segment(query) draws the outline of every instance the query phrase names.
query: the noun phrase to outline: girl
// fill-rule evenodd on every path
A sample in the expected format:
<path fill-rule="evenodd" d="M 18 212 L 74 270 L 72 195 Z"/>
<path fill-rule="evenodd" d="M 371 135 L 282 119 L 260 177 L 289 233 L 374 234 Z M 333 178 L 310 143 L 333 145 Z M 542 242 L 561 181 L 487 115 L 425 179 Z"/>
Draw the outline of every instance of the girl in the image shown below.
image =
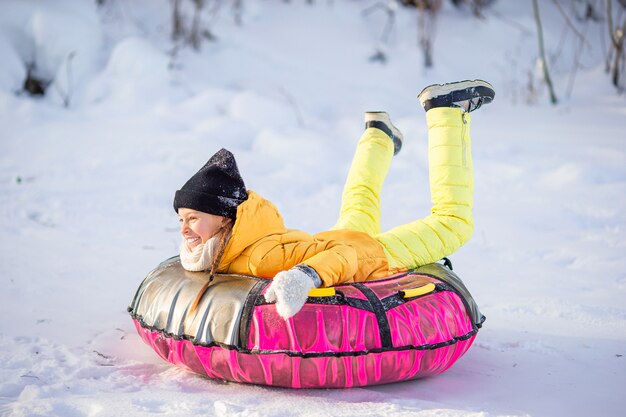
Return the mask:
<path fill-rule="evenodd" d="M 330 230 L 314 235 L 286 228 L 278 211 L 272 203 L 245 187 L 232 153 L 222 148 L 175 194 L 174 207 L 180 218 L 183 241 L 180 251 L 181 263 L 186 270 L 255 275 L 274 279 L 264 297 L 270 302 L 275 302 L 278 313 L 287 320 L 303 307 L 311 288 L 377 279 L 436 261 L 454 252 L 469 239 L 473 231 L 473 181 L 471 147 L 469 132 L 470 112 L 493 100 L 495 94 L 492 86 L 487 82 L 475 80 L 428 86 L 417 96 L 426 111 L 429 141 L 429 174 L 433 207 L 429 216 L 381 233 L 380 226 L 380 193 L 393 156 L 401 149 L 403 137 L 385 112 L 365 112 L 365 130 L 358 144 L 343 193 L 339 222 Z"/>

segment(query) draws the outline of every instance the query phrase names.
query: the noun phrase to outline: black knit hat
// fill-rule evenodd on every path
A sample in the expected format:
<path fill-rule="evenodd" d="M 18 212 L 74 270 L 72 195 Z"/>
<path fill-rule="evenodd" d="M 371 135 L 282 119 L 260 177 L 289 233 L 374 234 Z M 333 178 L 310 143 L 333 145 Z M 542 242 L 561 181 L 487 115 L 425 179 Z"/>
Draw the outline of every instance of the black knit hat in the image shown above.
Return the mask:
<path fill-rule="evenodd" d="M 204 166 L 184 184 L 180 190 L 176 191 L 173 205 L 176 212 L 180 208 L 187 208 L 207 213 L 235 219 L 238 205 L 248 198 L 245 186 L 236 164 L 235 158 L 231 152 L 222 148 L 212 156 Z"/>

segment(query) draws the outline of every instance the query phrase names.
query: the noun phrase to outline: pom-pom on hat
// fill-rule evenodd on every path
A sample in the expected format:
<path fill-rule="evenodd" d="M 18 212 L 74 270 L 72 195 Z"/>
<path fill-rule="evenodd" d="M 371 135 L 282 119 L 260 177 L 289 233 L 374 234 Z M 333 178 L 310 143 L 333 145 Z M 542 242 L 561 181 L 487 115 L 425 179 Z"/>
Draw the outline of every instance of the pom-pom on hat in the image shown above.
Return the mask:
<path fill-rule="evenodd" d="M 176 212 L 181 208 L 187 208 L 207 213 L 235 219 L 238 205 L 248 198 L 245 186 L 232 153 L 226 149 L 222 148 L 211 157 L 204 166 L 183 185 L 180 190 L 176 191 L 173 205 Z"/>

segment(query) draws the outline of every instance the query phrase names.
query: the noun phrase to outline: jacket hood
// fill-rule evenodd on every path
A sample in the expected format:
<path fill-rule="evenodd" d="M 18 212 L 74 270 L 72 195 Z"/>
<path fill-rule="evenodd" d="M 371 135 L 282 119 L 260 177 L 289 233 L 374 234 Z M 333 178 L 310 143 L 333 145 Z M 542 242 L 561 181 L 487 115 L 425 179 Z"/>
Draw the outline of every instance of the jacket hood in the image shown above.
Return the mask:
<path fill-rule="evenodd" d="M 241 255 L 244 250 L 259 240 L 269 235 L 286 233 L 286 229 L 282 218 L 276 207 L 270 202 L 251 190 L 248 190 L 248 199 L 239 205 L 237 209 L 236 217 L 231 236 L 222 256 L 220 263 L 220 269 L 226 267 L 234 260 Z"/>

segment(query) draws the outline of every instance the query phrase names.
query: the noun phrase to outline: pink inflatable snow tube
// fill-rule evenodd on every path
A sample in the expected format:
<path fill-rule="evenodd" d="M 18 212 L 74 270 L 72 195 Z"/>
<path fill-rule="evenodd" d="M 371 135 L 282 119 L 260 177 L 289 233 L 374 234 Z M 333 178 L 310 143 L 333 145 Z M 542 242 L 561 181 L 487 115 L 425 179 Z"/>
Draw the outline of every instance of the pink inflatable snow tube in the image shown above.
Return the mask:
<path fill-rule="evenodd" d="M 267 279 L 236 275 L 219 275 L 214 277 L 194 313 L 189 313 L 189 307 L 209 278 L 208 274 L 187 272 L 180 265 L 178 258 L 172 258 L 150 273 L 141 285 L 129 309 L 139 334 L 162 358 L 174 364 L 211 378 L 238 382 L 296 388 L 339 388 L 381 384 L 435 375 L 446 370 L 469 349 L 484 319 L 471 296 L 459 278 L 448 268 L 439 264 L 432 264 L 407 273 L 381 280 L 339 286 L 322 291 L 313 291 L 302 310 L 286 322 L 277 313 L 274 305 L 266 302 L 263 295 L 269 283 Z"/>

